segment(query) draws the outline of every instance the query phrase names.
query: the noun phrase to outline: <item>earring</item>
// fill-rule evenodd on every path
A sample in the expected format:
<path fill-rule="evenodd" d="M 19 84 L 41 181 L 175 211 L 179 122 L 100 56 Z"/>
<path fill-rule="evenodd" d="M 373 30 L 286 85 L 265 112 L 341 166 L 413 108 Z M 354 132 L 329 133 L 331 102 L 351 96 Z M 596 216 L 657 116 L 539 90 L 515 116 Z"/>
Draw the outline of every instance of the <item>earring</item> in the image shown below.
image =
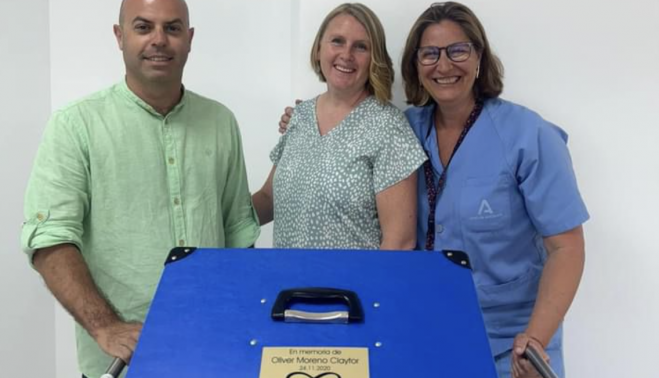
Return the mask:
<path fill-rule="evenodd" d="M 476 79 L 480 78 L 479 77 L 480 69 L 480 63 L 477 67 L 476 72 Z"/>

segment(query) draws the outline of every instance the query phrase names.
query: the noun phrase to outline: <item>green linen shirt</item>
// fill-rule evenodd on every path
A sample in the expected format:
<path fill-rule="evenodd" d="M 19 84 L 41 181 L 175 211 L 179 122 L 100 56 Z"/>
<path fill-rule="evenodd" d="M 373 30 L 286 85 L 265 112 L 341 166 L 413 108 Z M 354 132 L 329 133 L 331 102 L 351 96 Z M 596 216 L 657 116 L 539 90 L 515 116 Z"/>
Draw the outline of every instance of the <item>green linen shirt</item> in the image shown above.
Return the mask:
<path fill-rule="evenodd" d="M 219 103 L 185 90 L 181 101 L 164 117 L 130 91 L 124 81 L 109 88 L 82 99 L 54 113 L 46 128 L 35 162 L 25 198 L 25 220 L 22 230 L 22 247 L 31 259 L 35 250 L 64 243 L 74 244 L 80 251 L 99 290 L 126 321 L 144 321 L 169 251 L 175 246 L 248 247 L 254 243 L 260 232 L 258 220 L 250 199 L 238 126 L 232 112 Z M 88 378 L 101 376 L 111 361 L 82 327 L 77 324 L 76 331 L 79 367 Z"/>
<path fill-rule="evenodd" d="M 288 129 L 270 155 L 276 168 L 273 180 L 274 210 L 274 246 L 283 248 L 379 249 L 382 236 L 375 195 L 410 176 L 427 158 L 403 113 L 393 105 L 380 103 L 373 95 L 364 100 L 338 125 L 325 135 L 320 135 L 316 115 L 316 98 L 297 105 Z M 414 188 L 412 195 L 417 196 Z"/>

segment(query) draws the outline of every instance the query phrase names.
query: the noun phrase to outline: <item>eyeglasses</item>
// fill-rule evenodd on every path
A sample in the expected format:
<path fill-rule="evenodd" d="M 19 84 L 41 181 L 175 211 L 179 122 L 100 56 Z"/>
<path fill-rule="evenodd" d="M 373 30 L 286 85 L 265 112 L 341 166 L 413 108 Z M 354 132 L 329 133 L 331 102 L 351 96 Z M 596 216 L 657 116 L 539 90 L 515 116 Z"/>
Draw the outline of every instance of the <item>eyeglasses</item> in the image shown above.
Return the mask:
<path fill-rule="evenodd" d="M 438 62 L 441 56 L 441 51 L 445 49 L 447 58 L 454 62 L 461 62 L 465 61 L 470 57 L 474 43 L 468 42 L 459 42 L 457 43 L 451 44 L 445 47 L 427 46 L 418 48 L 416 54 L 418 62 L 422 65 L 427 66 L 432 65 Z"/>

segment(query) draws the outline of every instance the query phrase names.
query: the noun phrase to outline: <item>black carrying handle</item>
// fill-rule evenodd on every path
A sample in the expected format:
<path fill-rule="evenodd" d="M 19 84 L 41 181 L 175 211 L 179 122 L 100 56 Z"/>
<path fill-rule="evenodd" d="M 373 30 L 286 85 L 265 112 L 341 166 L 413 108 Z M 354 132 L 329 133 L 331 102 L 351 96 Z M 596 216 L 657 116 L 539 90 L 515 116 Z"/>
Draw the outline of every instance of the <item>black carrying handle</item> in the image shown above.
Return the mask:
<path fill-rule="evenodd" d="M 290 309 L 291 305 L 295 303 L 326 304 L 344 304 L 348 309 L 346 322 L 351 323 L 355 323 L 362 322 L 364 318 L 363 308 L 357 294 L 352 291 L 332 288 L 295 288 L 293 289 L 283 290 L 279 293 L 275 302 L 272 308 L 271 317 L 277 321 L 287 321 L 287 313 Z"/>
<path fill-rule="evenodd" d="M 528 345 L 525 351 L 525 355 L 527 359 L 531 362 L 534 367 L 543 378 L 559 378 L 557 374 L 553 370 L 549 364 L 542 358 L 538 350 L 532 346 Z"/>

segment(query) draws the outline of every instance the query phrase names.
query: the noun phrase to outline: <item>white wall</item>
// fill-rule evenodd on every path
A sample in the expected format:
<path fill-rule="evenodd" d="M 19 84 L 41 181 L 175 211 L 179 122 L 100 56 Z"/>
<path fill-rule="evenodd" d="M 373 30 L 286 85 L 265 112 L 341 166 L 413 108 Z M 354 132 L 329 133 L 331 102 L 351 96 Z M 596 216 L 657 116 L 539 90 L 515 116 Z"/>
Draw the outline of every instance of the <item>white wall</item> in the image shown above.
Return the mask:
<path fill-rule="evenodd" d="M 659 1 L 593 2 L 586 0 L 540 0 L 531 2 L 520 0 L 471 0 L 467 2 L 483 21 L 493 46 L 506 67 L 504 97 L 529 106 L 568 131 L 573 158 L 582 192 L 593 218 L 586 225 L 588 263 L 581 289 L 566 321 L 566 365 L 571 377 L 610 377 L 657 378 L 652 363 L 659 331 L 655 320 L 659 318 L 659 299 L 654 289 L 659 287 L 659 276 L 654 271 L 659 264 L 659 253 L 652 234 L 658 229 L 659 158 L 657 122 L 659 110 L 659 96 L 654 92 L 659 85 L 659 44 L 655 41 L 659 33 Z M 223 2 L 189 0 L 193 23 L 197 30 L 184 81 L 189 88 L 225 103 L 235 112 L 242 129 L 251 189 L 260 187 L 271 166 L 267 156 L 277 139 L 276 126 L 282 108 L 298 97 L 308 98 L 323 90 L 308 65 L 308 51 L 317 28 L 325 14 L 341 1 L 319 0 L 255 0 Z M 53 108 L 119 80 L 124 69 L 110 29 L 117 16 L 118 1 L 50 0 L 51 95 Z M 37 80 L 34 69 L 22 60 L 9 71 L 2 69 L 2 83 L 17 83 L 8 87 L 26 91 L 15 116 L 2 124 L 2 177 L 10 177 L 7 195 L 16 205 L 1 214 L 4 245 L 12 245 L 9 268 L 0 267 L 0 280 L 11 274 L 28 283 L 36 306 L 52 309 L 51 303 L 16 251 L 20 206 L 22 192 L 45 116 L 31 111 L 29 128 L 18 126 L 25 119 L 22 109 L 33 109 L 38 100 L 48 101 L 48 79 Z M 386 28 L 390 53 L 397 67 L 405 38 L 415 18 L 431 3 L 419 0 L 363 1 L 377 12 Z M 57 315 L 57 378 L 76 376 L 71 320 L 59 309 Z M 43 332 L 26 321 L 16 330 L 28 346 Z M 2 292 L 13 309 L 25 296 Z M 398 71 L 395 103 L 401 107 L 404 102 Z M 259 246 L 270 246 L 271 228 L 265 228 Z M 5 336 L 15 337 L 2 327 L 0 348 L 8 349 Z M 32 35 L 20 34 L 15 44 L 27 46 Z M 16 323 L 27 317 L 10 312 L 9 319 Z M 14 356 L 30 362 L 28 354 L 14 350 Z M 43 5 L 46 1 L 28 0 L 23 3 Z M 41 58 L 28 62 L 34 64 L 49 64 Z M 4 38 L 1 54 L 16 48 L 5 46 Z M 22 162 L 17 166 L 7 164 L 8 160 Z M 24 23 L 15 17 L 16 28 Z M 12 102 L 3 97 L 2 106 Z M 39 311 L 50 316 L 53 310 Z"/>
<path fill-rule="evenodd" d="M 41 133 L 50 112 L 48 17 L 48 0 L 35 0 L 28 2 L 0 2 L 0 14 L 4 16 L 0 28 L 0 82 L 3 88 L 0 92 L 0 196 L 2 203 L 0 207 L 0 298 L 0 366 L 3 377 L 24 377 L 51 376 L 55 368 L 54 341 L 53 301 L 39 278 L 28 265 L 26 257 L 20 252 L 19 235 L 23 219 L 22 204 L 23 195 Z"/>

